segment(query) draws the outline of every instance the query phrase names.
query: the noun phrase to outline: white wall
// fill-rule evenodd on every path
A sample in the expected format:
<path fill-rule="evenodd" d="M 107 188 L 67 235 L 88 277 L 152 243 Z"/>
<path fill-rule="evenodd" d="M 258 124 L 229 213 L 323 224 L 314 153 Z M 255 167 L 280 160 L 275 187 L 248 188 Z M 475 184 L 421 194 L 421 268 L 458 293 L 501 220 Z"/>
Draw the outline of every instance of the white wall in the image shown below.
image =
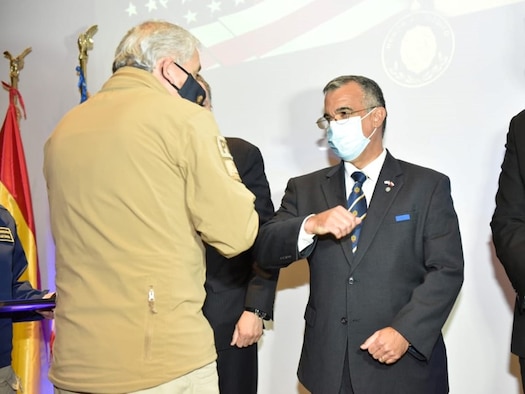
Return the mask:
<path fill-rule="evenodd" d="M 95 93 L 110 75 L 113 50 L 129 27 L 149 18 L 165 19 L 189 27 L 203 41 L 203 74 L 213 86 L 214 110 L 224 135 L 246 138 L 259 146 L 264 155 L 274 203 L 278 206 L 288 178 L 328 165 L 327 151 L 319 150 L 315 142 L 322 136 L 314 124 L 322 110 L 322 88 L 329 79 L 342 74 L 363 74 L 376 80 L 383 88 L 389 113 L 385 143 L 394 156 L 442 171 L 451 177 L 452 190 L 462 232 L 466 266 L 464 287 L 444 331 L 448 348 L 451 394 L 519 393 L 517 359 L 509 353 L 513 292 L 492 248 L 489 226 L 509 119 L 525 106 L 523 95 L 525 88 L 525 0 L 422 0 L 418 3 L 410 0 L 236 0 L 148 0 L 91 0 L 2 0 L 0 4 L 0 49 L 16 56 L 28 47 L 33 47 L 20 74 L 19 88 L 24 98 L 28 117 L 20 123 L 33 197 L 43 286 L 54 288 L 53 247 L 49 228 L 46 190 L 42 173 L 43 143 L 63 114 L 80 100 L 75 69 L 78 62 L 77 36 L 93 24 L 99 25 L 88 61 L 88 88 Z M 265 333 L 260 350 L 260 394 L 306 393 L 294 377 L 302 343 L 303 313 L 308 293 L 308 272 L 305 262 L 299 262 L 282 271 L 275 307 L 276 323 Z M 9 61 L 0 61 L 0 79 L 9 82 Z M 0 94 L 0 114 L 7 109 L 8 93 Z M 244 14 L 229 14 L 236 7 L 249 8 Z M 196 21 L 189 25 L 185 22 L 196 11 Z M 135 5 L 136 15 L 125 12 Z"/>

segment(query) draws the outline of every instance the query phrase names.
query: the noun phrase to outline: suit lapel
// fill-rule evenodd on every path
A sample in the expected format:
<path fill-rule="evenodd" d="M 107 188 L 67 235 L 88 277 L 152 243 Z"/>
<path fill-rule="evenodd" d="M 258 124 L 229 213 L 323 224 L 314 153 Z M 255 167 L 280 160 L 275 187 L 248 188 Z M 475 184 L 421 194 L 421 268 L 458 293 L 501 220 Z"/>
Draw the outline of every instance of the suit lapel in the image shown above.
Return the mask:
<path fill-rule="evenodd" d="M 341 164 L 333 167 L 326 175 L 324 182 L 321 183 L 321 188 L 325 197 L 328 209 L 338 205 L 342 205 L 345 206 L 346 202 L 345 194 L 344 175 L 344 166 L 342 161 Z"/>
<path fill-rule="evenodd" d="M 384 221 L 386 214 L 395 200 L 396 196 L 403 186 L 403 178 L 402 170 L 397 160 L 387 151 L 387 155 L 376 184 L 372 199 L 367 210 L 367 216 L 364 222 L 360 235 L 358 249 L 353 259 L 352 270 L 358 265 L 370 246 L 379 228 Z M 386 181 L 392 182 L 394 186 L 387 187 Z"/>
<path fill-rule="evenodd" d="M 337 166 L 328 172 L 324 181 L 321 185 L 321 188 L 327 203 L 327 208 L 332 208 L 338 205 L 346 207 L 347 201 L 345 182 L 345 174 L 344 163 L 342 162 Z M 351 243 L 348 236 L 340 240 L 340 243 L 348 263 L 350 264 L 354 256 L 352 252 Z"/>

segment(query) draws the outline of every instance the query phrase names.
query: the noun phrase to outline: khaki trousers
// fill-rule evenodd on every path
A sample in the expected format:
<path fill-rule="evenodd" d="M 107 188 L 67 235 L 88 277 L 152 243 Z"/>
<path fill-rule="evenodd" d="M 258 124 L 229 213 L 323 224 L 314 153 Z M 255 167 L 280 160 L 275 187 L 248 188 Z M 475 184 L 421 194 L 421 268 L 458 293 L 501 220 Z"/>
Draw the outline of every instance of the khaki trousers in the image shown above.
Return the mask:
<path fill-rule="evenodd" d="M 218 383 L 218 377 L 217 372 L 216 363 L 215 361 L 207 365 L 178 378 L 155 387 L 132 392 L 125 394 L 219 394 Z M 54 390 L 54 394 L 91 394 L 89 393 L 84 393 L 68 391 L 55 387 Z"/>

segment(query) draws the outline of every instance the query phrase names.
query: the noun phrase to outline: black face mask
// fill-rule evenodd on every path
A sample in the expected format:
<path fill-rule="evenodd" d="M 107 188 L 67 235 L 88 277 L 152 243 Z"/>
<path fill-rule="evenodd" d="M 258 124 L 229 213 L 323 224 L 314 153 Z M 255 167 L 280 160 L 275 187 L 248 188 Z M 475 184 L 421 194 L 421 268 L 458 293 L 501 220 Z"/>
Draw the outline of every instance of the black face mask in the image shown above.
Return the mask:
<path fill-rule="evenodd" d="M 189 73 L 181 66 L 174 62 L 175 65 L 180 68 L 183 72 L 187 74 L 187 78 L 183 85 L 179 88 L 170 82 L 171 87 L 172 86 L 177 90 L 180 96 L 190 101 L 202 106 L 204 103 L 206 96 L 206 92 L 199 83 L 195 80 L 193 76 Z"/>

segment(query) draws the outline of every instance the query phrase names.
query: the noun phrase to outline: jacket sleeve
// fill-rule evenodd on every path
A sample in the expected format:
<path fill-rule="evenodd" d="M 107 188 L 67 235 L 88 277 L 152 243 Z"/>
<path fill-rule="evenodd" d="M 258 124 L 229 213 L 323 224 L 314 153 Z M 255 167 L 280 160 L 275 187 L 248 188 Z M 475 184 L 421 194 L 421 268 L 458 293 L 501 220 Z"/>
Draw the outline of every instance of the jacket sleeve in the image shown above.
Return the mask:
<path fill-rule="evenodd" d="M 270 187 L 265 173 L 264 162 L 261 152 L 257 147 L 242 140 L 234 140 L 232 146 L 232 150 L 235 162 L 240 172 L 240 176 L 243 182 L 246 186 L 255 196 L 255 208 L 259 215 L 260 226 L 273 217 L 274 213 L 274 207 L 271 198 Z M 254 258 L 252 252 L 253 269 L 252 276 L 248 284 L 245 300 L 245 307 L 260 310 L 266 313 L 269 318 L 273 318 L 273 311 L 275 296 L 279 274 L 279 269 L 270 269 L 266 270 L 260 267 Z M 243 150 L 242 154 L 237 154 L 238 150 Z"/>
<path fill-rule="evenodd" d="M 441 176 L 435 185 L 429 202 L 428 209 L 422 216 L 422 238 L 423 262 L 426 272 L 423 281 L 413 289 L 410 299 L 399 311 L 392 322 L 391 326 L 401 333 L 412 345 L 411 353 L 420 353 L 429 359 L 437 339 L 441 336 L 441 331 L 453 307 L 463 283 L 464 273 L 464 262 L 460 231 L 457 216 L 453 206 L 449 179 L 445 176 Z"/>
<path fill-rule="evenodd" d="M 10 213 L 2 206 L 0 209 L 0 219 L 11 231 L 13 238 L 13 246 L 11 256 L 3 256 L 11 260 L 11 273 L 12 281 L 11 292 L 13 300 L 32 299 L 39 299 L 49 292 L 46 290 L 38 290 L 33 288 L 29 281 L 21 280 L 22 275 L 26 271 L 28 264 L 26 256 L 19 238 L 16 225 L 14 220 Z M 13 322 L 17 322 L 43 319 L 43 316 L 35 312 L 30 312 L 26 313 L 19 313 L 12 316 Z"/>
<path fill-rule="evenodd" d="M 268 269 L 275 268 L 283 268 L 300 259 L 306 257 L 308 253 L 304 255 L 300 255 L 297 249 L 298 237 L 302 223 L 308 215 L 298 215 L 297 200 L 297 191 L 294 179 L 289 179 L 281 205 L 274 217 L 263 225 L 260 230 L 254 247 L 255 258 L 261 267 Z M 309 252 L 314 248 L 313 244 Z"/>
<path fill-rule="evenodd" d="M 509 131 L 507 135 L 506 150 L 500 173 L 498 190 L 496 196 L 496 207 L 492 218 L 491 225 L 493 240 L 497 256 L 503 265 L 514 288 L 520 296 L 525 296 L 525 237 L 525 157 L 522 152 L 525 142 L 525 111 L 511 120 Z"/>
<path fill-rule="evenodd" d="M 186 170 L 187 202 L 195 229 L 201 236 L 202 240 L 219 251 L 224 256 L 230 258 L 239 254 L 252 246 L 258 231 L 259 218 L 254 208 L 255 197 L 240 181 L 238 172 L 224 137 L 221 136 L 211 114 L 207 111 L 203 111 L 191 121 L 192 132 L 188 133 L 189 137 L 187 148 L 187 166 Z"/>
<path fill-rule="evenodd" d="M 33 288 L 29 281 L 21 280 L 22 275 L 26 270 L 28 266 L 26 256 L 15 229 L 13 234 L 15 242 L 14 246 L 12 259 L 13 263 L 12 268 L 12 276 L 13 280 L 12 285 L 12 299 L 33 299 L 42 298 L 48 291 L 37 290 Z"/>

